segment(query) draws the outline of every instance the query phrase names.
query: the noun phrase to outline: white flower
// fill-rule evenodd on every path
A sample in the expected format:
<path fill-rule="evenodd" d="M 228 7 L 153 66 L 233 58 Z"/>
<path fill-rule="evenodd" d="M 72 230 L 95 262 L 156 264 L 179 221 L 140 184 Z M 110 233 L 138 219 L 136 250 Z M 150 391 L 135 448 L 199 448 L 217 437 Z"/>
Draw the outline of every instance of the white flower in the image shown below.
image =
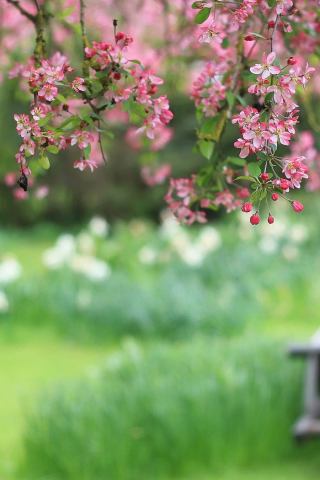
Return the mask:
<path fill-rule="evenodd" d="M 93 255 L 95 251 L 95 244 L 93 238 L 87 233 L 83 232 L 79 234 L 77 238 L 79 250 L 81 253 L 89 255 Z"/>
<path fill-rule="evenodd" d="M 14 281 L 20 277 L 22 271 L 22 267 L 16 259 L 12 258 L 5 258 L 0 264 L 0 283 L 2 284 L 6 284 L 10 283 Z"/>
<path fill-rule="evenodd" d="M 105 219 L 97 216 L 92 218 L 88 225 L 88 226 L 90 233 L 98 237 L 104 237 L 108 235 L 109 227 L 109 225 Z"/>

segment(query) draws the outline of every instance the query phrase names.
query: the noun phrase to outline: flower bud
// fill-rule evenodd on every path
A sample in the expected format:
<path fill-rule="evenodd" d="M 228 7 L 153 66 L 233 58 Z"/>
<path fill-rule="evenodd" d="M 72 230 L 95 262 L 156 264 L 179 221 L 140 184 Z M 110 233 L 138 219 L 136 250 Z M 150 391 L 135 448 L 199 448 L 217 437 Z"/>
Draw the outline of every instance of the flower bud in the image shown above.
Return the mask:
<path fill-rule="evenodd" d="M 255 35 L 250 34 L 252 35 L 248 35 L 244 37 L 244 40 L 247 41 L 253 41 L 255 37 L 253 36 Z"/>
<path fill-rule="evenodd" d="M 302 204 L 300 202 L 296 201 L 292 201 L 292 206 L 295 212 L 300 213 L 303 209 L 304 208 Z"/>
<path fill-rule="evenodd" d="M 264 181 L 266 181 L 266 182 L 270 180 L 268 173 L 262 173 L 261 175 L 261 179 Z"/>
<path fill-rule="evenodd" d="M 295 58 L 291 57 L 287 60 L 287 64 L 290 65 L 294 65 L 298 62 L 297 61 Z"/>
<path fill-rule="evenodd" d="M 286 190 L 289 188 L 289 184 L 290 185 L 288 180 L 284 179 L 280 179 L 280 188 L 284 190 Z"/>
<path fill-rule="evenodd" d="M 250 223 L 253 225 L 258 225 L 260 221 L 260 217 L 258 213 L 253 214 L 250 218 Z"/>
<path fill-rule="evenodd" d="M 277 193 L 273 193 L 271 196 L 271 198 L 273 201 L 277 201 L 279 197 Z"/>
<path fill-rule="evenodd" d="M 270 224 L 274 223 L 274 217 L 270 214 L 269 213 L 268 220 L 269 225 Z"/>
<path fill-rule="evenodd" d="M 242 207 L 242 211 L 245 212 L 249 212 L 251 211 L 253 207 L 251 203 L 250 202 L 246 202 Z"/>
<path fill-rule="evenodd" d="M 293 8 L 292 10 L 292 14 L 297 14 L 301 12 L 297 9 L 297 8 Z"/>
<path fill-rule="evenodd" d="M 274 28 L 275 26 L 275 22 L 274 21 L 270 21 L 268 24 L 268 28 Z"/>

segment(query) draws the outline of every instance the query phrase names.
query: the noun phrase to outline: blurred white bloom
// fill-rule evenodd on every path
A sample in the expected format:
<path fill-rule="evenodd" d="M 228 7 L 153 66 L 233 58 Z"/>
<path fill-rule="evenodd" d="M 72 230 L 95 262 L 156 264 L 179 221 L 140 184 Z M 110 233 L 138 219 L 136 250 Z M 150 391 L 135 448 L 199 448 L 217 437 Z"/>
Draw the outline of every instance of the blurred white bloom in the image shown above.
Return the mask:
<path fill-rule="evenodd" d="M 137 219 L 133 219 L 135 220 L 130 221 L 128 225 L 130 231 L 132 235 L 137 236 L 139 236 L 145 234 L 148 230 L 148 228 L 146 224 L 143 220 Z"/>
<path fill-rule="evenodd" d="M 175 235 L 171 237 L 170 242 L 171 246 L 177 251 L 180 252 L 180 250 L 187 248 L 190 244 L 190 240 L 189 236 L 185 231 L 180 228 L 180 229 Z"/>
<path fill-rule="evenodd" d="M 254 235 L 254 231 L 251 224 L 250 223 L 248 218 L 248 225 L 246 224 L 242 224 L 238 229 L 238 234 L 240 239 L 244 241 L 252 239 L 252 238 Z"/>
<path fill-rule="evenodd" d="M 76 243 L 73 235 L 69 234 L 63 234 L 58 237 L 55 246 L 49 249 L 45 250 L 42 256 L 42 260 L 45 266 L 50 269 L 57 269 L 62 267 L 74 254 L 76 250 Z"/>
<path fill-rule="evenodd" d="M 290 245 L 285 245 L 282 250 L 283 257 L 288 261 L 292 261 L 296 259 L 299 253 L 298 249 L 294 246 Z"/>
<path fill-rule="evenodd" d="M 96 281 L 101 281 L 111 276 L 111 269 L 108 264 L 104 261 L 88 255 L 74 255 L 74 257 L 70 260 L 69 265 L 71 269 L 77 272 L 82 273 L 86 276 L 91 280 Z"/>
<path fill-rule="evenodd" d="M 10 257 L 5 259 L 0 263 L 0 283 L 2 284 L 6 284 L 10 283 L 14 281 L 20 277 L 22 271 L 22 267 L 16 259 Z"/>
<path fill-rule="evenodd" d="M 153 247 L 146 245 L 140 249 L 138 253 L 138 258 L 141 263 L 150 265 L 155 263 L 157 258 L 157 252 Z"/>
<path fill-rule="evenodd" d="M 76 242 L 74 236 L 70 234 L 62 234 L 57 238 L 55 248 L 59 250 L 64 257 L 67 258 L 69 257 L 75 252 L 76 248 Z"/>
<path fill-rule="evenodd" d="M 9 303 L 7 298 L 4 292 L 2 291 L 0 291 L 0 313 L 6 313 L 9 309 Z"/>
<path fill-rule="evenodd" d="M 287 220 L 284 216 L 280 215 L 277 214 L 275 217 L 275 221 L 272 225 L 268 224 L 267 220 L 263 221 L 265 222 L 261 224 L 261 234 L 264 235 L 271 237 L 281 238 L 282 237 L 287 236 L 288 232 L 288 227 Z"/>
<path fill-rule="evenodd" d="M 198 266 L 202 264 L 205 257 L 205 253 L 201 247 L 197 245 L 190 244 L 180 249 L 178 252 L 180 256 L 184 262 L 191 266 Z"/>
<path fill-rule="evenodd" d="M 107 236 L 109 229 L 109 225 L 105 219 L 97 216 L 92 218 L 89 223 L 88 226 L 90 233 L 98 237 L 103 237 Z"/>
<path fill-rule="evenodd" d="M 294 224 L 291 228 L 290 233 L 290 237 L 293 242 L 298 243 L 302 243 L 307 240 L 309 236 L 307 227 L 301 224 Z"/>
<path fill-rule="evenodd" d="M 86 309 L 92 302 L 92 293 L 88 290 L 83 290 L 80 290 L 76 296 L 76 299 L 75 299 L 77 307 L 81 309 Z"/>
<path fill-rule="evenodd" d="M 181 231 L 181 226 L 170 210 L 165 210 L 161 212 L 160 216 L 162 223 L 160 229 L 160 235 L 161 235 L 165 238 L 170 238 L 174 236 L 180 231 Z"/>
<path fill-rule="evenodd" d="M 95 252 L 95 244 L 94 239 L 87 233 L 83 232 L 78 235 L 77 239 L 79 251 L 84 254 L 89 255 L 93 255 Z"/>
<path fill-rule="evenodd" d="M 277 241 L 273 238 L 268 236 L 264 236 L 259 242 L 259 247 L 262 252 L 268 254 L 270 254 L 275 253 L 278 247 Z"/>
<path fill-rule="evenodd" d="M 60 268 L 64 265 L 65 261 L 65 257 L 57 248 L 53 247 L 44 251 L 42 255 L 42 260 L 45 266 L 50 269 L 56 269 Z"/>
<path fill-rule="evenodd" d="M 196 241 L 197 245 L 198 245 L 202 248 L 205 253 L 210 252 L 216 250 L 221 246 L 222 242 L 221 236 L 220 235 L 218 231 L 213 227 L 209 226 L 204 226 L 206 227 L 203 227 Z"/>

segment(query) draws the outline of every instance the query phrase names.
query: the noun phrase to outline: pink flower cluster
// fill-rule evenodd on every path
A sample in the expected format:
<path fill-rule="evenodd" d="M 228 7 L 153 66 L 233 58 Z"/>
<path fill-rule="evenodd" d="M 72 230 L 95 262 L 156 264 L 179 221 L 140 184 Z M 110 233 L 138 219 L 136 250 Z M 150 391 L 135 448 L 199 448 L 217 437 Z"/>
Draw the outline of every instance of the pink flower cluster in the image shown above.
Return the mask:
<path fill-rule="evenodd" d="M 201 111 L 205 114 L 206 117 L 214 117 L 221 105 L 221 101 L 225 99 L 226 86 L 222 84 L 220 80 L 216 80 L 218 76 L 225 72 L 226 68 L 225 64 L 218 65 L 213 61 L 212 61 L 205 64 L 202 69 L 200 75 L 193 85 L 193 89 L 191 95 L 191 99 L 195 101 L 196 107 L 201 107 Z"/>
<path fill-rule="evenodd" d="M 155 130 L 170 122 L 173 118 L 173 114 L 170 110 L 169 102 L 165 94 L 155 99 L 152 97 L 158 90 L 158 86 L 163 84 L 164 80 L 156 76 L 153 70 L 146 71 L 139 65 L 135 65 L 134 70 L 126 70 L 127 76 L 117 70 L 117 66 L 122 68 L 131 61 L 127 58 L 128 50 L 128 45 L 132 42 L 132 38 L 121 32 L 116 35 L 116 46 L 102 42 L 92 42 L 93 48 L 88 47 L 85 49 L 87 56 L 94 62 L 97 62 L 97 66 L 93 63 L 92 67 L 99 71 L 107 69 L 106 74 L 113 80 L 113 91 L 109 90 L 105 95 L 107 99 L 111 100 L 116 103 L 122 102 L 127 100 L 131 97 L 136 102 L 143 106 L 146 113 L 150 115 L 144 119 L 143 126 L 136 130 L 136 133 L 144 132 L 148 138 L 153 140 L 155 135 Z M 134 79 L 135 83 L 131 86 L 126 86 L 127 82 L 122 85 L 117 84 L 124 76 Z"/>
<path fill-rule="evenodd" d="M 170 177 L 170 187 L 168 192 L 164 198 L 168 205 L 169 210 L 171 210 L 176 218 L 180 223 L 190 225 L 196 221 L 203 223 L 207 222 L 204 211 L 194 211 L 189 208 L 194 201 L 197 200 L 198 196 L 195 190 L 196 176 L 192 176 L 190 179 L 186 178 L 174 179 Z M 175 194 L 178 199 L 174 199 L 172 194 Z"/>

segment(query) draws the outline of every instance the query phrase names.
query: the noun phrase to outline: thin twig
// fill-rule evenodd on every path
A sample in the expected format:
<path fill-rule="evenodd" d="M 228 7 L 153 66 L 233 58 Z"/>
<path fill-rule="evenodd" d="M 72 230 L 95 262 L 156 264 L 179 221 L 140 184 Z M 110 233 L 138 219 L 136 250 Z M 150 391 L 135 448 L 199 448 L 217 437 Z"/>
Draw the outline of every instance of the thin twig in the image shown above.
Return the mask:
<path fill-rule="evenodd" d="M 82 34 L 83 46 L 83 64 L 82 69 L 84 78 L 88 78 L 89 76 L 89 72 L 90 60 L 87 58 L 85 50 L 89 46 L 86 29 L 85 20 L 85 8 L 86 8 L 84 0 L 80 0 L 80 21 Z"/>
<path fill-rule="evenodd" d="M 38 12 L 40 11 L 40 7 L 38 1 L 39 0 L 34 0 L 34 2 Z"/>
<path fill-rule="evenodd" d="M 101 139 L 101 133 L 99 130 L 99 135 L 98 139 L 99 143 L 102 156 L 103 159 L 105 164 L 107 164 L 108 163 L 103 150 Z M 98 118 L 98 127 L 100 131 L 100 121 Z"/>
<path fill-rule="evenodd" d="M 35 24 L 35 16 L 26 11 L 25 9 L 21 7 L 18 0 L 7 0 L 8 3 L 14 6 L 19 10 L 22 15 L 23 15 Z"/>

